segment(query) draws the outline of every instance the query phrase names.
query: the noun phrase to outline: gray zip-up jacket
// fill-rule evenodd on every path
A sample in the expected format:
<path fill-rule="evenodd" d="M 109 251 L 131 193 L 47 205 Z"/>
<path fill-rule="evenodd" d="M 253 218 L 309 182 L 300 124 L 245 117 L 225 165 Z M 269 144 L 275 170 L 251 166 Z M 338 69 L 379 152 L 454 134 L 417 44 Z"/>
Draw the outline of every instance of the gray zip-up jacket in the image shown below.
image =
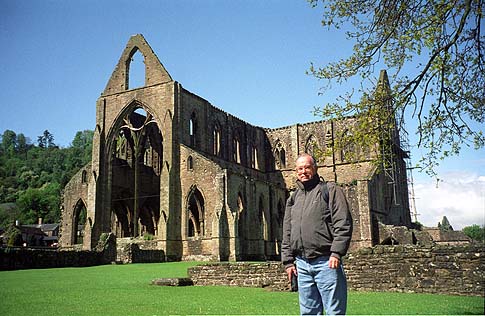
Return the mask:
<path fill-rule="evenodd" d="M 282 262 L 286 268 L 292 265 L 297 255 L 310 259 L 325 255 L 330 255 L 339 258 L 345 255 L 349 247 L 353 229 L 351 216 L 347 201 L 342 189 L 332 182 L 326 183 L 316 174 L 311 180 L 304 182 L 297 181 L 298 189 L 288 198 L 284 217 L 283 228 L 282 253 Z"/>

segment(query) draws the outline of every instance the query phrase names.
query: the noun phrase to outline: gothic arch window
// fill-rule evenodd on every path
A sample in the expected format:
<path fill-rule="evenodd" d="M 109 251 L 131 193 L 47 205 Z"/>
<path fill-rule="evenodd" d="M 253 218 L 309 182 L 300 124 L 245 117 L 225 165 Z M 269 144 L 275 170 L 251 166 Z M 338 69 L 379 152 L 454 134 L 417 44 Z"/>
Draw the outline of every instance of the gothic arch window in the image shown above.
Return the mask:
<path fill-rule="evenodd" d="M 127 79 L 126 81 L 127 89 L 133 89 L 145 86 L 145 70 L 144 57 L 140 51 L 136 47 L 127 62 Z"/>
<path fill-rule="evenodd" d="M 214 124 L 213 133 L 213 154 L 216 156 L 221 156 L 221 129 L 218 123 L 217 122 Z"/>
<path fill-rule="evenodd" d="M 242 195 L 241 193 L 238 194 L 237 205 L 237 209 L 239 214 L 241 214 L 244 210 L 244 204 L 243 200 Z"/>
<path fill-rule="evenodd" d="M 286 168 L 286 153 L 283 144 L 279 141 L 277 141 L 274 152 L 275 164 L 275 169 L 282 169 Z"/>
<path fill-rule="evenodd" d="M 80 198 L 75 205 L 72 231 L 74 235 L 73 238 L 73 244 L 83 244 L 84 230 L 87 218 L 87 211 L 86 207 L 84 203 Z"/>
<path fill-rule="evenodd" d="M 319 148 L 317 140 L 315 136 L 314 135 L 310 135 L 307 140 L 305 146 L 305 153 L 306 153 L 314 157 L 315 157 L 319 150 Z"/>
<path fill-rule="evenodd" d="M 246 216 L 244 200 L 242 195 L 239 191 L 237 201 L 237 211 L 238 217 L 237 215 L 238 221 L 238 236 L 242 239 L 244 239 L 246 235 L 245 232 L 247 227 L 246 226 L 245 218 Z"/>
<path fill-rule="evenodd" d="M 237 163 L 241 163 L 241 145 L 238 136 L 235 136 L 233 139 L 233 161 Z"/>
<path fill-rule="evenodd" d="M 189 123 L 189 131 L 190 145 L 195 147 L 196 145 L 197 126 L 196 114 L 193 112 L 190 118 Z"/>
<path fill-rule="evenodd" d="M 340 150 L 340 156 L 341 162 L 351 161 L 352 157 L 356 154 L 356 149 L 353 143 L 349 142 L 349 139 L 351 139 L 352 135 L 350 131 L 346 129 L 342 135 L 342 146 Z"/>
<path fill-rule="evenodd" d="M 193 188 L 189 195 L 188 201 L 187 216 L 187 237 L 196 237 L 204 235 L 204 218 L 205 214 L 204 205 L 204 201 L 203 197 L 201 193 L 197 188 Z"/>
<path fill-rule="evenodd" d="M 282 168 L 286 168 L 286 153 L 283 147 L 280 151 L 280 158 L 279 158 L 281 165 Z"/>
<path fill-rule="evenodd" d="M 163 139 L 155 118 L 141 103 L 134 101 L 127 109 L 123 116 L 119 118 L 118 131 L 111 147 L 111 166 L 113 170 L 110 181 L 111 201 L 111 207 L 116 216 L 112 220 L 110 228 L 120 237 L 137 236 L 148 229 L 151 233 L 155 231 L 151 222 L 154 214 L 158 214 L 160 202 L 158 195 L 150 206 L 149 210 L 141 208 L 146 199 L 144 192 L 154 192 L 160 185 L 160 166 L 163 153 Z M 145 174 L 150 174 L 150 182 L 143 181 L 142 187 L 136 183 L 140 184 L 139 179 L 143 179 Z M 124 183 L 120 187 L 119 183 Z"/>
<path fill-rule="evenodd" d="M 256 146 L 254 144 L 251 149 L 251 167 L 255 169 L 259 169 L 258 158 L 258 151 Z"/>
<path fill-rule="evenodd" d="M 187 161 L 187 169 L 188 171 L 192 171 L 194 166 L 193 163 L 193 158 L 192 156 L 188 156 Z"/>
<path fill-rule="evenodd" d="M 83 170 L 82 173 L 81 181 L 83 184 L 87 183 L 87 171 L 85 170 Z"/>
<path fill-rule="evenodd" d="M 264 206 L 263 197 L 261 196 L 259 200 L 259 212 L 261 217 L 262 227 L 262 234 L 263 240 L 268 241 L 270 237 L 269 234 L 270 229 L 269 218 L 266 217 L 266 214 L 264 210 Z"/>

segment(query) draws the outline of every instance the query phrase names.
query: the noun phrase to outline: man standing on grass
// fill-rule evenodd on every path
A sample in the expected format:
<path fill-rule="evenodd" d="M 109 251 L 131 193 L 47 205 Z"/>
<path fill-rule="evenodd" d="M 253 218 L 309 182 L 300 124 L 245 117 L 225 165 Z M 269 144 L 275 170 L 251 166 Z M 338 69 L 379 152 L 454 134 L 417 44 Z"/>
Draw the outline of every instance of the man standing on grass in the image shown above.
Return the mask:
<path fill-rule="evenodd" d="M 345 255 L 349 247 L 352 234 L 352 220 L 347 201 L 342 189 L 333 183 L 326 183 L 317 173 L 317 166 L 314 158 L 307 154 L 303 154 L 296 161 L 297 184 L 298 188 L 289 198 L 286 205 L 283 227 L 282 254 L 282 262 L 290 280 L 293 275 L 298 275 L 298 284 L 300 311 L 301 315 L 321 315 L 324 309 L 327 315 L 342 315 L 346 313 L 347 297 L 347 284 L 341 257 Z"/>

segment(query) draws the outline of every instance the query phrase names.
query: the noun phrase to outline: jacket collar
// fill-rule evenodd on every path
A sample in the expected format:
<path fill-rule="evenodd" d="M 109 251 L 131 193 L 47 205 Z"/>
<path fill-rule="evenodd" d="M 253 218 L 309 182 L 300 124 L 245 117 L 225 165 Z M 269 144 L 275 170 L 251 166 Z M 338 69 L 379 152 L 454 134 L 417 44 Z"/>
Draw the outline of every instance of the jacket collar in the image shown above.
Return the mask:
<path fill-rule="evenodd" d="M 296 181 L 298 187 L 302 190 L 309 191 L 313 189 L 320 181 L 320 176 L 317 174 L 315 174 L 313 178 L 307 181 L 303 182 L 302 182 L 299 180 Z"/>

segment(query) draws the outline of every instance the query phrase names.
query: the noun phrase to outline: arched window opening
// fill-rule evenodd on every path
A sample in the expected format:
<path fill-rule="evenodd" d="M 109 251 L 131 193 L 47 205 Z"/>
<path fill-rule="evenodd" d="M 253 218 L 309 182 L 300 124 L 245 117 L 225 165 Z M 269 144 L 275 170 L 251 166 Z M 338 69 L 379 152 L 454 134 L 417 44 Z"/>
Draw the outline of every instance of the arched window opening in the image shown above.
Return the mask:
<path fill-rule="evenodd" d="M 241 163 L 241 158 L 240 143 L 239 139 L 236 137 L 234 137 L 233 140 L 233 161 L 237 163 Z"/>
<path fill-rule="evenodd" d="M 251 167 L 255 169 L 259 169 L 258 156 L 258 151 L 256 146 L 252 146 L 251 153 Z"/>
<path fill-rule="evenodd" d="M 195 237 L 196 235 L 196 225 L 193 218 L 190 217 L 189 219 L 188 228 L 188 237 Z"/>
<path fill-rule="evenodd" d="M 190 145 L 192 146 L 196 146 L 196 142 L 197 124 L 196 118 L 195 111 L 194 114 L 193 112 L 189 121 L 189 131 Z"/>
<path fill-rule="evenodd" d="M 305 153 L 309 154 L 310 155 L 316 159 L 316 155 L 317 157 L 319 153 L 319 148 L 317 140 L 315 137 L 316 136 L 311 135 L 307 140 L 305 146 Z"/>
<path fill-rule="evenodd" d="M 84 230 L 87 218 L 87 210 L 85 205 L 83 201 L 79 200 L 76 205 L 74 213 L 75 215 L 73 223 L 73 228 L 74 238 L 73 243 L 76 244 L 83 244 Z"/>
<path fill-rule="evenodd" d="M 248 248 L 249 231 L 249 218 L 248 213 L 245 209 L 245 205 L 243 197 L 239 191 L 237 201 L 237 231 L 236 235 L 238 239 L 239 254 L 235 254 L 240 260 L 244 260 L 244 256 L 247 252 Z"/>
<path fill-rule="evenodd" d="M 83 170 L 82 173 L 81 181 L 83 184 L 87 183 L 87 171 L 85 170 Z"/>
<path fill-rule="evenodd" d="M 189 133 L 190 137 L 194 136 L 194 121 L 192 117 L 189 122 Z"/>
<path fill-rule="evenodd" d="M 120 198 L 116 199 L 113 199 L 112 210 L 114 214 L 115 218 L 113 220 L 112 226 L 112 230 L 116 236 L 121 238 L 125 237 L 132 236 L 131 226 L 130 221 L 131 223 L 131 217 L 130 210 L 129 206 L 125 204 L 125 200 L 122 199 L 120 193 Z"/>
<path fill-rule="evenodd" d="M 259 205 L 259 213 L 261 214 L 262 226 L 262 236 L 264 241 L 269 241 L 269 233 L 270 227 L 269 222 L 269 218 L 267 218 L 265 213 L 264 208 L 263 198 L 261 197 L 260 196 Z"/>
<path fill-rule="evenodd" d="M 213 134 L 213 154 L 216 156 L 221 156 L 221 131 L 220 127 L 217 123 L 214 125 Z"/>
<path fill-rule="evenodd" d="M 145 62 L 144 57 L 138 49 L 133 54 L 131 58 L 129 59 L 127 69 L 127 89 L 133 89 L 145 86 Z"/>
<path fill-rule="evenodd" d="M 238 226 L 238 235 L 241 239 L 245 238 L 246 234 L 245 233 L 246 228 L 245 225 L 245 217 L 246 215 L 244 201 L 241 193 L 239 191 L 237 200 Z"/>
<path fill-rule="evenodd" d="M 240 214 L 244 211 L 244 206 L 243 199 L 241 193 L 239 193 L 238 195 L 237 206 L 239 215 Z"/>
<path fill-rule="evenodd" d="M 190 194 L 188 201 L 187 231 L 187 236 L 191 237 L 204 236 L 204 200 L 199 190 L 196 187 Z"/>
<path fill-rule="evenodd" d="M 352 133 L 348 130 L 346 130 L 342 135 L 342 143 L 343 145 L 340 151 L 340 158 L 341 162 L 348 162 L 354 159 L 358 153 L 355 146 L 354 145 L 350 140 L 352 139 Z"/>
<path fill-rule="evenodd" d="M 189 171 L 193 170 L 193 160 L 192 156 L 188 156 L 187 161 L 187 170 Z"/>
<path fill-rule="evenodd" d="M 158 224 L 160 219 L 159 204 L 158 206 L 159 201 L 158 199 L 151 197 L 147 198 L 140 209 L 140 219 L 141 229 L 142 235 L 147 235 L 145 234 L 156 236 L 158 232 Z"/>
<path fill-rule="evenodd" d="M 275 164 L 275 169 L 282 169 L 286 168 L 286 153 L 284 147 L 280 141 L 277 141 L 274 152 Z"/>
<path fill-rule="evenodd" d="M 284 149 L 282 148 L 280 151 L 280 163 L 282 168 L 286 168 L 286 154 Z"/>
<path fill-rule="evenodd" d="M 112 160 L 110 161 L 112 170 L 110 182 L 111 188 L 111 210 L 114 214 L 111 223 L 111 231 L 116 232 L 117 237 L 135 237 L 142 233 L 156 234 L 156 222 L 159 212 L 160 201 L 158 194 L 160 187 L 160 168 L 163 156 L 163 139 L 154 116 L 138 103 L 130 104 L 131 111 L 120 118 L 117 139 L 113 141 L 111 156 Z M 154 197 L 154 201 L 147 202 L 147 197 Z"/>

